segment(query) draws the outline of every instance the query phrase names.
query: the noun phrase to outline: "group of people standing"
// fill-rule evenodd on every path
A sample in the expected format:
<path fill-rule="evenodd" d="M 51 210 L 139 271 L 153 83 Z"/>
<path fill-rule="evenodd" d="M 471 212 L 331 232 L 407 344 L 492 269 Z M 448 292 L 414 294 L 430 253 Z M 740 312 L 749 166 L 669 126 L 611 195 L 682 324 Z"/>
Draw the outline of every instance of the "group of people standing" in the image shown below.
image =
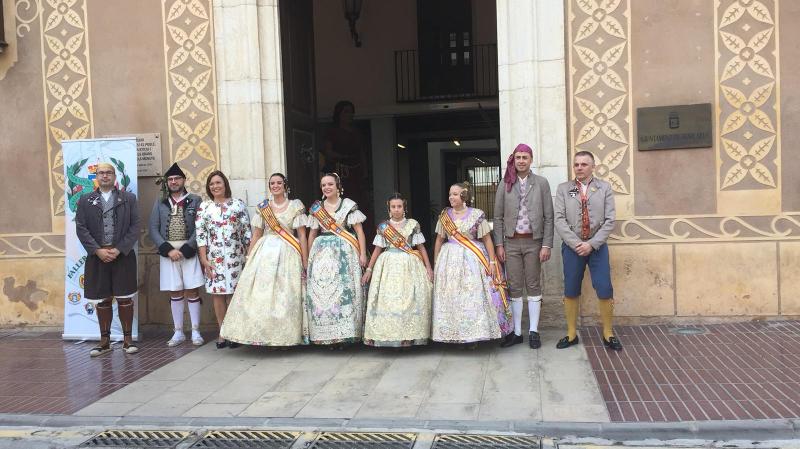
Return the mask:
<path fill-rule="evenodd" d="M 539 348 L 538 322 L 542 295 L 540 279 L 541 264 L 550 258 L 554 229 L 562 236 L 568 335 L 558 342 L 558 349 L 576 345 L 577 299 L 586 265 L 590 267 L 593 285 L 603 301 L 611 306 L 611 287 L 606 240 L 614 222 L 613 196 L 608 184 L 591 176 L 594 165 L 592 153 L 578 152 L 575 157 L 576 179 L 558 186 L 555 211 L 546 179 L 531 173 L 532 149 L 521 143 L 511 156 L 495 201 L 494 231 L 484 211 L 469 206 L 470 186 L 464 182 L 451 185 L 448 197 L 450 206 L 442 211 L 436 225 L 433 263 L 429 260 L 418 221 L 408 216 L 407 203 L 397 192 L 386 200 L 387 219 L 378 224 L 370 258 L 363 227 L 366 217 L 355 202 L 345 196 L 339 175 L 326 172 L 320 179 L 321 199 L 306 207 L 299 199 L 291 199 L 289 181 L 280 172 L 269 176 L 269 197 L 259 204 L 251 222 L 245 202 L 233 198 L 228 180 L 221 171 L 212 172 L 206 180 L 207 201 L 185 190 L 185 175 L 176 163 L 166 172 L 167 196 L 155 202 L 148 231 L 160 254 L 160 289 L 169 292 L 175 331 L 167 344 L 173 347 L 186 341 L 183 322 L 184 304 L 188 304 L 192 327 L 191 342 L 197 346 L 204 343 L 199 331 L 201 285 L 211 295 L 220 331 L 215 345 L 219 348 L 247 345 L 284 346 L 310 344 L 339 346 L 360 341 L 369 346 L 400 347 L 426 344 L 430 341 L 468 344 L 501 338 L 503 348 L 522 342 L 523 293 L 527 293 L 530 322 L 529 346 Z M 119 258 L 109 260 L 102 248 L 121 253 L 114 238 L 82 239 L 92 263 L 106 268 L 90 272 L 87 261 L 87 283 L 109 284 L 107 289 L 95 292 L 86 287 L 87 297 L 123 300 L 128 290 L 114 265 Z M 101 179 L 99 190 L 79 201 L 78 211 L 105 217 L 105 207 L 84 199 L 109 192 L 119 198 L 128 198 Z M 611 315 L 603 314 L 605 344 L 612 349 L 622 349 L 611 328 Z M 101 319 L 101 341 L 90 355 L 96 356 L 109 351 L 108 334 Z M 125 225 L 113 213 L 109 220 L 119 228 L 138 228 L 138 217 Z M 135 347 L 126 334 L 125 351 Z"/>

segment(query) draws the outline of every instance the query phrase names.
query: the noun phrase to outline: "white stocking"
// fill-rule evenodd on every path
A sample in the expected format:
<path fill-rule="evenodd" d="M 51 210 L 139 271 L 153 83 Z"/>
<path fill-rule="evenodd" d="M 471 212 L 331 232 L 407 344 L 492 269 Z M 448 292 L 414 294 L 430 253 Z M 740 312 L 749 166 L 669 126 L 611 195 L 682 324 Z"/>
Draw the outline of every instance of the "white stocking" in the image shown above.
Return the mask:
<path fill-rule="evenodd" d="M 522 318 L 523 308 L 522 298 L 512 298 L 511 301 L 513 321 L 514 323 L 514 333 L 518 336 L 522 334 L 521 325 Z"/>
<path fill-rule="evenodd" d="M 188 306 L 193 330 L 199 329 L 200 322 L 201 308 L 201 301 L 199 297 L 195 298 L 188 298 Z"/>
<path fill-rule="evenodd" d="M 184 313 L 184 301 L 183 297 L 173 297 L 170 302 L 175 334 L 176 336 L 183 333 Z"/>
<path fill-rule="evenodd" d="M 542 300 L 542 296 L 528 296 L 528 306 L 530 326 L 530 332 L 538 332 L 538 327 L 540 316 Z"/>

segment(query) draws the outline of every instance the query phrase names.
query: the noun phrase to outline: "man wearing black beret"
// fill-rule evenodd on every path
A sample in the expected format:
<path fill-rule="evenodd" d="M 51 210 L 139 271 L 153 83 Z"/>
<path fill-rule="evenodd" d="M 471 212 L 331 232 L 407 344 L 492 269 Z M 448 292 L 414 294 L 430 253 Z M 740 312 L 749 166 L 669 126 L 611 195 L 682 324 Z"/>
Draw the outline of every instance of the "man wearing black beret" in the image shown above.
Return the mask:
<path fill-rule="evenodd" d="M 175 162 L 164 175 L 168 193 L 165 198 L 156 200 L 149 220 L 149 236 L 156 246 L 160 255 L 160 290 L 170 292 L 170 302 L 174 325 L 174 334 L 166 344 L 171 347 L 179 345 L 186 340 L 183 328 L 184 302 L 188 302 L 192 328 L 191 342 L 198 346 L 203 344 L 203 339 L 199 332 L 201 301 L 198 288 L 204 284 L 203 272 L 197 256 L 197 248 L 195 226 L 195 216 L 202 199 L 196 194 L 188 193 L 185 187 L 186 175 Z"/>

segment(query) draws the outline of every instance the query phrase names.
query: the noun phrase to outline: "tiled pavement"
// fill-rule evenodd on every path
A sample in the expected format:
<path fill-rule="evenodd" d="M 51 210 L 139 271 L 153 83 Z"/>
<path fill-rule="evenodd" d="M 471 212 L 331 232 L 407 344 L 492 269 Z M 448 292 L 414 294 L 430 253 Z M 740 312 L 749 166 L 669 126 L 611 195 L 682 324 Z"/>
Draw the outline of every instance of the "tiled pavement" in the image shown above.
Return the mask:
<path fill-rule="evenodd" d="M 582 344 L 559 352 L 553 347 L 562 330 L 544 330 L 544 347 L 535 353 L 522 344 L 504 351 L 489 343 L 472 352 L 441 345 L 397 351 L 355 347 L 340 352 L 308 347 L 272 352 L 259 347 L 217 351 L 210 344 L 191 354 L 191 345 L 171 349 L 164 346 L 165 336 L 146 336 L 140 355 L 126 356 L 121 351 L 93 360 L 86 354 L 92 343 L 62 342 L 58 333 L 35 334 L 0 330 L 0 413 L 47 413 L 95 416 L 272 417 L 302 418 L 325 417 L 357 418 L 493 420 L 627 422 L 741 420 L 800 417 L 800 320 L 689 326 L 622 326 L 615 328 L 625 347 L 621 353 L 607 352 L 600 340 L 598 327 L 581 330 Z"/>
<path fill-rule="evenodd" d="M 134 355 L 125 355 L 121 349 L 121 343 L 114 345 L 115 350 L 111 353 L 98 358 L 90 358 L 88 354 L 95 342 L 76 343 L 62 340 L 59 332 L 38 333 L 4 330 L 0 332 L 0 412 L 20 414 L 70 414 L 129 384 L 192 351 L 193 347 L 189 343 L 177 348 L 167 348 L 164 343 L 169 335 L 148 335 L 148 339 L 138 344 L 142 352 Z"/>
<path fill-rule="evenodd" d="M 800 321 L 767 322 L 757 321 L 744 323 L 688 326 L 652 325 L 648 326 L 619 326 L 616 331 L 625 348 L 619 353 L 607 351 L 600 342 L 600 328 L 589 328 L 581 330 L 581 337 L 612 421 L 638 422 L 645 421 L 739 420 L 800 417 Z"/>

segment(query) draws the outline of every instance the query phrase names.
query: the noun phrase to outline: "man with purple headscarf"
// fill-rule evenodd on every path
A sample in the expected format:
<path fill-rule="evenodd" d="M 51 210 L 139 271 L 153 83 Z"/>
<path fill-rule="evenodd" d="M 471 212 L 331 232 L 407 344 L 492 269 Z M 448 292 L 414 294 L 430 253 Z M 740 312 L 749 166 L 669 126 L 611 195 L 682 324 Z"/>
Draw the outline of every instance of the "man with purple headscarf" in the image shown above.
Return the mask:
<path fill-rule="evenodd" d="M 554 216 L 552 199 L 549 184 L 546 179 L 531 172 L 533 153 L 531 148 L 525 144 L 519 144 L 508 159 L 502 185 L 497 189 L 494 212 L 494 240 L 498 259 L 505 264 L 508 284 L 510 292 L 515 333 L 507 335 L 500 347 L 508 347 L 523 342 L 522 331 L 523 294 L 527 295 L 530 326 L 529 331 L 529 346 L 535 350 L 541 346 L 538 328 L 542 297 L 541 278 L 541 263 L 549 260 L 554 236 Z"/>

